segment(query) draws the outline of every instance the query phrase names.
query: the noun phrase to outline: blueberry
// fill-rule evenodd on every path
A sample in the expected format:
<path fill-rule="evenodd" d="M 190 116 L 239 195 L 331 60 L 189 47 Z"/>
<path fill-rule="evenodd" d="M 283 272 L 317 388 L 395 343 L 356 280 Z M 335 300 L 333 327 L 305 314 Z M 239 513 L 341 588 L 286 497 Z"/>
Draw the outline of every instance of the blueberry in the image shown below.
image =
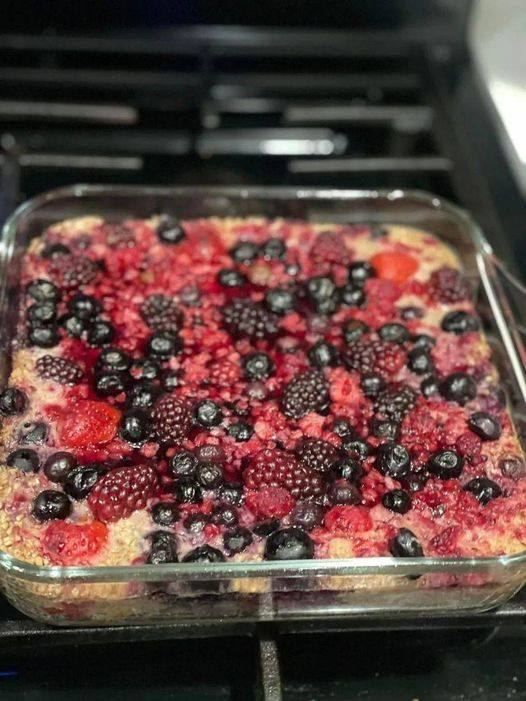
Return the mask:
<path fill-rule="evenodd" d="M 396 535 L 389 542 L 389 550 L 394 557 L 424 557 L 424 552 L 415 534 L 410 530 L 406 528 L 401 528 Z"/>
<path fill-rule="evenodd" d="M 365 261 L 356 261 L 349 266 L 349 280 L 356 285 L 363 285 L 367 279 L 375 275 L 374 269 L 369 262 Z"/>
<path fill-rule="evenodd" d="M 333 465 L 333 469 L 337 475 L 351 483 L 358 483 L 364 473 L 364 471 L 358 461 L 350 457 L 346 457 L 338 461 Z"/>
<path fill-rule="evenodd" d="M 333 432 L 341 438 L 344 439 L 350 439 L 355 437 L 355 432 L 349 422 L 346 418 L 339 417 L 334 420 L 332 427 Z"/>
<path fill-rule="evenodd" d="M 395 422 L 391 420 L 374 417 L 371 422 L 371 434 L 378 438 L 387 441 L 396 441 L 400 433 L 400 426 Z"/>
<path fill-rule="evenodd" d="M 133 360 L 129 368 L 129 372 L 132 378 L 139 381 L 142 380 L 152 381 L 159 378 L 161 375 L 161 370 L 159 364 L 154 360 L 150 358 L 140 358 L 142 359 Z"/>
<path fill-rule="evenodd" d="M 478 477 L 471 480 L 466 484 L 464 485 L 463 489 L 472 493 L 482 505 L 486 505 L 492 499 L 502 496 L 502 490 L 498 484 L 492 480 L 486 477 Z"/>
<path fill-rule="evenodd" d="M 253 436 L 254 432 L 254 428 L 250 424 L 243 422 L 232 424 L 228 427 L 228 434 L 235 439 L 236 442 L 245 442 L 249 440 Z"/>
<path fill-rule="evenodd" d="M 109 322 L 102 320 L 97 320 L 88 328 L 87 339 L 89 344 L 95 346 L 102 346 L 111 342 L 115 335 L 115 330 Z"/>
<path fill-rule="evenodd" d="M 122 439 L 134 445 L 138 445 L 147 440 L 150 434 L 150 424 L 148 416 L 145 412 L 140 409 L 130 409 L 123 414 L 120 421 L 119 430 L 119 434 Z"/>
<path fill-rule="evenodd" d="M 198 465 L 198 461 L 194 454 L 188 451 L 181 451 L 171 456 L 169 463 L 172 475 L 175 479 L 184 478 L 189 478 L 194 476 Z"/>
<path fill-rule="evenodd" d="M 196 534 L 201 533 L 204 529 L 206 525 L 210 523 L 210 518 L 205 514 L 200 512 L 196 512 L 188 515 L 184 520 L 183 523 L 184 528 L 191 533 Z"/>
<path fill-rule="evenodd" d="M 397 513 L 404 514 L 410 510 L 411 506 L 411 497 L 407 492 L 401 489 L 394 489 L 385 493 L 382 497 L 382 504 L 387 509 Z"/>
<path fill-rule="evenodd" d="M 218 500 L 223 503 L 235 506 L 241 505 L 243 501 L 243 486 L 238 483 L 224 483 L 219 487 L 218 494 Z"/>
<path fill-rule="evenodd" d="M 195 405 L 194 414 L 197 423 L 206 428 L 217 426 L 223 421 L 223 412 L 218 404 L 211 400 L 202 400 Z"/>
<path fill-rule="evenodd" d="M 243 264 L 249 264 L 257 258 L 259 254 L 259 247 L 255 243 L 248 241 L 242 241 L 238 243 L 229 251 L 230 255 L 235 262 Z"/>
<path fill-rule="evenodd" d="M 409 473 L 410 465 L 410 459 L 409 454 L 405 447 L 394 442 L 387 442 L 378 447 L 375 463 L 376 468 L 383 474 L 397 479 L 405 476 Z"/>
<path fill-rule="evenodd" d="M 245 275 L 234 269 L 221 269 L 218 274 L 217 279 L 220 285 L 227 288 L 232 288 L 239 287 L 245 285 L 248 281 Z"/>
<path fill-rule="evenodd" d="M 123 374 L 119 372 L 107 371 L 102 371 L 94 375 L 94 388 L 97 395 L 104 397 L 115 396 L 125 391 L 126 387 L 126 383 Z"/>
<path fill-rule="evenodd" d="M 329 501 L 333 504 L 338 505 L 353 505 L 361 503 L 361 495 L 357 487 L 346 480 L 338 480 L 330 485 L 328 492 Z"/>
<path fill-rule="evenodd" d="M 82 320 L 88 320 L 93 318 L 101 312 L 102 306 L 99 300 L 91 296 L 82 293 L 78 293 L 72 297 L 68 303 L 68 309 L 71 314 Z"/>
<path fill-rule="evenodd" d="M 444 398 L 450 401 L 454 401 L 463 406 L 466 402 L 475 398 L 477 393 L 477 385 L 473 378 L 465 373 L 457 372 L 448 376 L 439 383 L 439 392 Z"/>
<path fill-rule="evenodd" d="M 407 321 L 412 320 L 419 319 L 423 317 L 425 313 L 423 309 L 419 307 L 413 306 L 409 306 L 400 308 L 399 312 L 402 319 Z"/>
<path fill-rule="evenodd" d="M 68 452 L 63 451 L 59 451 L 48 457 L 44 464 L 43 469 L 44 473 L 48 479 L 52 482 L 60 483 L 65 481 L 71 470 L 76 467 L 77 463 L 75 456 Z"/>
<path fill-rule="evenodd" d="M 57 312 L 56 307 L 53 303 L 46 302 L 42 303 L 37 303 L 30 306 L 27 310 L 27 316 L 30 322 L 35 325 L 45 325 L 54 322 Z"/>
<path fill-rule="evenodd" d="M 490 441 L 497 440 L 500 436 L 502 432 L 502 428 L 499 420 L 495 417 L 485 412 L 475 412 L 468 420 L 468 427 L 481 438 L 486 441 Z"/>
<path fill-rule="evenodd" d="M 385 388 L 386 384 L 384 380 L 380 375 L 369 373 L 362 376 L 360 380 L 360 386 L 365 396 L 371 398 L 375 397 Z"/>
<path fill-rule="evenodd" d="M 147 381 L 141 381 L 133 385 L 127 393 L 127 403 L 129 407 L 137 409 L 148 409 L 153 406 L 153 405 L 161 393 L 161 389 L 156 385 Z"/>
<path fill-rule="evenodd" d="M 434 375 L 430 375 L 422 381 L 420 385 L 420 389 L 424 397 L 428 398 L 429 397 L 438 394 L 439 390 L 439 383 L 437 377 Z"/>
<path fill-rule="evenodd" d="M 378 333 L 381 339 L 385 341 L 401 344 L 409 340 L 410 336 L 409 332 L 406 327 L 401 324 L 395 323 L 390 323 L 382 325 L 378 330 Z"/>
<path fill-rule="evenodd" d="M 426 350 L 419 348 L 413 348 L 408 354 L 408 361 L 407 365 L 410 370 L 416 374 L 422 375 L 430 373 L 434 367 L 432 359 Z"/>
<path fill-rule="evenodd" d="M 101 475 L 101 472 L 98 466 L 94 464 L 87 464 L 76 467 L 71 470 L 63 481 L 63 487 L 65 492 L 70 496 L 77 500 L 82 500 L 88 495 L 95 485 Z"/>
<path fill-rule="evenodd" d="M 173 525 L 179 518 L 180 514 L 178 507 L 174 502 L 160 502 L 151 509 L 152 520 L 158 525 L 166 527 Z"/>
<path fill-rule="evenodd" d="M 44 490 L 38 495 L 34 501 L 32 509 L 32 514 L 37 520 L 42 522 L 54 519 L 65 519 L 71 514 L 71 503 L 68 497 L 63 492 L 54 490 Z"/>
<path fill-rule="evenodd" d="M 344 340 L 347 344 L 351 344 L 355 342 L 360 339 L 363 335 L 369 331 L 369 327 L 363 322 L 358 320 L 351 320 L 344 323 L 342 328 L 342 332 Z"/>
<path fill-rule="evenodd" d="M 362 307 L 365 303 L 366 299 L 364 291 L 361 288 L 351 284 L 347 284 L 339 288 L 339 298 L 342 304 L 348 307 Z"/>
<path fill-rule="evenodd" d="M 200 563 L 210 563 L 225 562 L 225 557 L 221 551 L 209 545 L 203 545 L 192 550 L 185 555 L 182 562 L 189 563 L 195 562 Z"/>
<path fill-rule="evenodd" d="M 24 425 L 19 434 L 18 443 L 23 445 L 28 444 L 33 444 L 38 445 L 46 442 L 49 434 L 49 428 L 47 424 L 43 422 L 32 422 Z"/>
<path fill-rule="evenodd" d="M 195 477 L 200 485 L 205 489 L 216 489 L 223 481 L 223 473 L 221 467 L 213 463 L 207 462 L 209 463 L 199 463 L 196 469 Z"/>
<path fill-rule="evenodd" d="M 37 279 L 28 284 L 27 289 L 27 294 L 35 300 L 36 302 L 41 303 L 49 302 L 55 304 L 59 302 L 61 298 L 61 293 L 58 287 L 55 286 L 51 281 L 43 279 Z"/>
<path fill-rule="evenodd" d="M 459 335 L 471 331 L 476 331 L 479 327 L 479 322 L 474 316 L 462 310 L 452 311 L 444 316 L 441 323 L 441 327 L 444 331 L 453 333 Z"/>
<path fill-rule="evenodd" d="M 223 543 L 226 551 L 230 554 L 235 554 L 243 551 L 252 543 L 253 539 L 252 535 L 249 530 L 243 527 L 239 527 L 226 531 L 223 536 Z"/>
<path fill-rule="evenodd" d="M 34 473 L 38 472 L 40 465 L 39 455 L 34 450 L 27 448 L 20 448 L 10 453 L 6 459 L 6 464 L 23 472 L 28 473 L 32 472 Z"/>
<path fill-rule="evenodd" d="M 327 276 L 315 276 L 306 281 L 306 291 L 307 297 L 316 311 L 321 314 L 330 314 L 337 310 L 338 304 L 338 290 L 333 280 Z"/>
<path fill-rule="evenodd" d="M 26 394 L 17 388 L 13 387 L 8 387 L 0 395 L 0 414 L 4 416 L 20 415 L 24 412 L 27 406 L 27 398 Z"/>
<path fill-rule="evenodd" d="M 88 326 L 87 322 L 84 321 L 74 316 L 74 315 L 69 314 L 63 316 L 59 319 L 59 323 L 65 331 L 68 336 L 75 338 L 80 338 L 85 331 L 87 330 Z"/>
<path fill-rule="evenodd" d="M 271 376 L 276 368 L 272 360 L 265 352 L 255 352 L 247 355 L 243 356 L 241 360 L 245 376 L 251 380 L 256 380 L 265 379 Z"/>
<path fill-rule="evenodd" d="M 159 239 L 162 243 L 175 245 L 179 243 L 185 239 L 186 235 L 182 226 L 172 217 L 168 215 L 162 215 L 159 220 L 156 232 Z"/>
<path fill-rule="evenodd" d="M 229 527 L 237 525 L 239 521 L 238 513 L 235 508 L 227 504 L 219 504 L 213 508 L 211 516 L 212 522 L 217 525 L 223 525 Z"/>
<path fill-rule="evenodd" d="M 171 370 L 167 370 L 163 375 L 161 381 L 162 388 L 167 392 L 171 392 L 178 387 L 181 383 L 181 375 L 179 371 Z"/>
<path fill-rule="evenodd" d="M 296 504 L 290 516 L 291 525 L 297 526 L 305 531 L 310 531 L 315 527 L 321 525 L 323 518 L 323 508 L 318 504 L 308 501 L 299 501 Z"/>
<path fill-rule="evenodd" d="M 270 519 L 259 523 L 252 527 L 252 532 L 256 535 L 260 537 L 264 538 L 270 535 L 279 529 L 281 525 L 279 519 Z"/>
<path fill-rule="evenodd" d="M 504 455 L 498 462 L 498 466 L 503 476 L 517 481 L 526 475 L 526 464 L 523 458 L 520 458 L 515 455 Z"/>
<path fill-rule="evenodd" d="M 97 360 L 96 365 L 96 370 L 109 370 L 117 372 L 126 372 L 130 367 L 132 362 L 130 357 L 126 352 L 119 348 L 115 347 L 110 347 L 102 350 Z"/>
<path fill-rule="evenodd" d="M 38 326 L 29 328 L 28 339 L 29 345 L 45 348 L 50 348 L 56 346 L 59 342 L 60 338 L 56 327 L 54 325 L 50 326 Z"/>
<path fill-rule="evenodd" d="M 68 255 L 72 252 L 67 246 L 61 243 L 47 244 L 41 252 L 41 257 L 45 259 L 53 259 L 64 255 Z"/>
<path fill-rule="evenodd" d="M 226 457 L 223 448 L 219 445 L 208 443 L 198 447 L 196 451 L 196 457 L 201 462 L 207 462 L 219 464 L 224 464 Z"/>
<path fill-rule="evenodd" d="M 160 530 L 150 534 L 151 545 L 147 563 L 155 565 L 178 562 L 177 547 L 177 542 L 175 536 L 171 533 L 164 530 Z"/>
<path fill-rule="evenodd" d="M 462 456 L 450 449 L 447 449 L 438 451 L 431 455 L 427 463 L 427 470 L 432 474 L 441 479 L 449 479 L 459 477 L 462 472 L 464 462 Z"/>
<path fill-rule="evenodd" d="M 351 457 L 355 458 L 359 460 L 363 460 L 369 455 L 370 451 L 370 446 L 364 441 L 360 439 L 352 439 L 350 440 L 345 440 L 342 444 L 342 449 Z"/>
<path fill-rule="evenodd" d="M 296 302 L 296 296 L 292 290 L 281 288 L 274 288 L 267 291 L 265 295 L 265 303 L 268 309 L 272 312 L 279 315 L 284 315 L 294 310 Z"/>
<path fill-rule="evenodd" d="M 265 546 L 264 557 L 267 560 L 275 560 L 279 561 L 290 560 L 309 559 L 313 557 L 314 553 L 314 546 L 312 540 L 302 529 L 295 527 L 274 531 L 268 538 Z"/>
<path fill-rule="evenodd" d="M 318 368 L 322 368 L 337 365 L 339 361 L 339 353 L 335 346 L 324 340 L 319 340 L 309 349 L 307 354 L 311 365 Z"/>
<path fill-rule="evenodd" d="M 174 495 L 178 502 L 183 503 L 200 503 L 202 500 L 202 494 L 201 489 L 197 483 L 192 479 L 188 477 L 184 477 L 177 480 L 174 484 L 173 491 L 174 489 Z"/>
<path fill-rule="evenodd" d="M 408 491 L 412 493 L 420 491 L 424 488 L 428 480 L 428 475 L 422 472 L 411 474 L 403 480 L 404 484 Z"/>
<path fill-rule="evenodd" d="M 153 334 L 148 341 L 146 347 L 146 353 L 150 356 L 160 359 L 167 359 L 180 353 L 183 349 L 183 342 L 180 336 L 164 331 L 158 331 Z"/>
<path fill-rule="evenodd" d="M 431 336 L 427 334 L 419 334 L 412 337 L 413 348 L 415 349 L 417 348 L 429 350 L 434 347 L 436 343 L 436 339 Z"/>
<path fill-rule="evenodd" d="M 278 260 L 282 259 L 285 255 L 286 251 L 286 247 L 284 242 L 280 239 L 276 238 L 270 238 L 260 246 L 260 252 L 263 257 L 268 260 Z"/>

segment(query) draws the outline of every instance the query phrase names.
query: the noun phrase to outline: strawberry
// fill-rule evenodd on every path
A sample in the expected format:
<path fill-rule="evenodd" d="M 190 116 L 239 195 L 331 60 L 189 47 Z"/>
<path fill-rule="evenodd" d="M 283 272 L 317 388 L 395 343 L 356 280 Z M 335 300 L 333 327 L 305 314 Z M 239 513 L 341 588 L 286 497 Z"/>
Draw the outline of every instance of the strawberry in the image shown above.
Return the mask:
<path fill-rule="evenodd" d="M 115 469 L 103 476 L 97 483 L 90 493 L 88 499 L 89 505 L 95 518 L 103 522 L 113 522 L 129 516 L 135 511 L 145 508 L 148 500 L 156 494 L 158 486 L 157 474 L 151 466 L 145 465 L 138 465 L 130 467 L 124 467 Z"/>
<path fill-rule="evenodd" d="M 64 565 L 71 565 L 88 564 L 107 542 L 108 532 L 107 528 L 104 524 L 97 521 L 85 524 L 76 524 L 55 520 L 48 525 L 43 534 L 41 542 L 43 553 L 50 559 L 53 564 Z"/>
<path fill-rule="evenodd" d="M 411 256 L 405 253 L 389 252 L 375 254 L 370 261 L 374 268 L 378 277 L 402 284 L 407 281 L 416 271 L 418 267 L 418 262 Z"/>
<path fill-rule="evenodd" d="M 79 448 L 107 443 L 113 439 L 116 434 L 121 414 L 119 410 L 107 403 L 90 400 L 81 400 L 68 409 L 67 415 L 62 414 L 62 419 L 58 423 L 58 430 L 60 442 L 67 446 Z"/>

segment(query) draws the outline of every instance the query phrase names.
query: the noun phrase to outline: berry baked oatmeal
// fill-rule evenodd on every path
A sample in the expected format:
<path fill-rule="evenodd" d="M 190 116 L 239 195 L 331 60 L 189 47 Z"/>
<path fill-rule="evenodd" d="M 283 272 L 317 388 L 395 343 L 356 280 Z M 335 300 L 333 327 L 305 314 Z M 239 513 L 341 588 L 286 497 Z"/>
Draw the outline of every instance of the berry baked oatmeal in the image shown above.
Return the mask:
<path fill-rule="evenodd" d="M 22 298 L 8 386 L 1 394 L 0 549 L 24 561 L 40 565 L 114 565 L 339 558 L 374 556 L 488 556 L 523 551 L 526 544 L 526 467 L 475 307 L 472 290 L 452 250 L 427 233 L 401 226 L 321 225 L 300 221 L 256 219 L 200 219 L 181 221 L 161 216 L 115 223 L 94 217 L 68 220 L 50 227 L 32 242 L 22 262 Z"/>

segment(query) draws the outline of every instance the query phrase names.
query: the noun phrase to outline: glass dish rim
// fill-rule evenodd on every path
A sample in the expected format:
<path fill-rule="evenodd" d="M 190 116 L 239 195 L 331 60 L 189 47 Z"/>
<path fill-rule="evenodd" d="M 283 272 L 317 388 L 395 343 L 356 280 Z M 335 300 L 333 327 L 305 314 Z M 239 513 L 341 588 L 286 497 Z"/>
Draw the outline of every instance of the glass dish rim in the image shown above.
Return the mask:
<path fill-rule="evenodd" d="M 175 579 L 204 578 L 208 579 L 321 576 L 392 575 L 404 576 L 428 573 L 456 574 L 482 572 L 497 569 L 511 570 L 526 564 L 526 549 L 518 553 L 493 557 L 453 558 L 426 557 L 412 558 L 376 557 L 318 560 L 297 560 L 284 563 L 263 561 L 250 563 L 234 562 L 207 564 L 174 563 L 162 565 L 62 566 L 34 565 L 0 551 L 0 568 L 7 574 L 38 582 L 61 583 L 68 581 L 81 581 L 95 583 L 141 581 L 166 581 Z M 22 203 L 8 219 L 2 229 L 0 247 L 13 246 L 19 222 L 25 217 L 44 205 L 63 198 L 82 198 L 88 196 L 171 196 L 208 195 L 246 199 L 251 198 L 287 200 L 351 201 L 361 199 L 410 200 L 443 212 L 456 219 L 465 227 L 474 245 L 478 270 L 508 356 L 525 402 L 526 398 L 526 382 L 519 358 L 501 306 L 502 290 L 495 289 L 496 275 L 492 261 L 493 251 L 482 231 L 468 212 L 443 198 L 422 190 L 414 189 L 353 189 L 277 186 L 242 187 L 238 186 L 156 186 L 76 184 L 47 191 Z M 0 296 L 4 294 L 5 278 L 0 281 Z"/>

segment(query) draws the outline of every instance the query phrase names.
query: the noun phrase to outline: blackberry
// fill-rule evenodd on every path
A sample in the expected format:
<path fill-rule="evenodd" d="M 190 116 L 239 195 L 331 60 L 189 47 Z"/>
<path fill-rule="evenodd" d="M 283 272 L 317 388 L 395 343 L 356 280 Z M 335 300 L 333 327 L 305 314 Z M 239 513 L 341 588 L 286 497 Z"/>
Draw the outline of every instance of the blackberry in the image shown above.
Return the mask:
<path fill-rule="evenodd" d="M 241 287 L 248 283 L 247 277 L 242 273 L 234 269 L 223 269 L 218 272 L 217 279 L 218 283 L 223 287 L 228 288 L 232 288 Z"/>
<path fill-rule="evenodd" d="M 264 308 L 261 304 L 246 300 L 236 299 L 225 306 L 222 313 L 224 326 L 230 334 L 236 338 L 265 339 L 271 338 L 277 334 L 278 330 L 278 317 Z"/>
<path fill-rule="evenodd" d="M 369 328 L 364 322 L 354 319 L 346 322 L 345 323 L 342 328 L 342 332 L 345 343 L 350 344 L 354 343 L 360 339 L 363 335 L 369 331 Z"/>
<path fill-rule="evenodd" d="M 449 267 L 442 267 L 431 274 L 428 286 L 429 293 L 432 298 L 439 302 L 447 304 L 456 303 L 470 298 L 472 293 L 470 283 L 459 271 Z"/>
<path fill-rule="evenodd" d="M 52 261 L 50 268 L 51 273 L 60 281 L 62 287 L 67 290 L 72 290 L 88 284 L 94 281 L 99 273 L 100 269 L 96 262 L 87 257 L 69 255 L 71 256 L 62 256 Z"/>
<path fill-rule="evenodd" d="M 187 402 L 172 395 L 167 395 L 158 400 L 154 406 L 151 414 L 153 431 L 159 441 L 165 443 L 178 444 L 184 439 L 190 430 L 192 425 L 192 411 L 191 407 Z"/>
<path fill-rule="evenodd" d="M 140 311 L 142 318 L 149 327 L 155 331 L 165 331 L 173 333 L 177 333 L 181 328 L 183 324 L 184 316 L 176 301 L 172 298 L 161 294 L 153 294 L 146 299 L 141 306 Z"/>
<path fill-rule="evenodd" d="M 50 281 L 45 279 L 36 279 L 28 284 L 26 290 L 27 294 L 38 303 L 48 303 L 55 304 L 59 302 L 61 298 L 61 292 L 59 288 Z"/>
<path fill-rule="evenodd" d="M 330 443 L 321 439 L 309 438 L 305 438 L 299 444 L 296 449 L 296 453 L 304 466 L 311 470 L 323 473 L 329 472 L 340 456 L 338 449 Z"/>
<path fill-rule="evenodd" d="M 291 289 L 275 288 L 267 291 L 265 295 L 265 305 L 270 311 L 278 315 L 284 315 L 294 310 L 296 303 L 296 295 Z"/>
<path fill-rule="evenodd" d="M 441 326 L 442 330 L 458 335 L 479 329 L 479 323 L 477 318 L 470 314 L 462 310 L 452 311 L 444 316 L 441 322 Z"/>
<path fill-rule="evenodd" d="M 146 353 L 156 359 L 165 360 L 182 352 L 183 348 L 183 342 L 180 336 L 167 331 L 158 331 L 153 334 L 148 341 L 146 347 Z"/>
<path fill-rule="evenodd" d="M 330 343 L 324 340 L 317 341 L 309 350 L 307 354 L 311 365 L 320 369 L 324 367 L 337 365 L 339 361 L 339 354 L 337 348 Z"/>
<path fill-rule="evenodd" d="M 315 276 L 306 281 L 305 286 L 305 290 L 307 298 L 316 312 L 326 315 L 331 314 L 338 308 L 339 302 L 339 296 L 338 289 L 330 276 Z"/>
<path fill-rule="evenodd" d="M 260 252 L 263 257 L 268 260 L 278 260 L 282 259 L 285 255 L 286 251 L 286 246 L 284 242 L 280 239 L 276 238 L 270 238 L 260 246 Z"/>
<path fill-rule="evenodd" d="M 249 530 L 243 527 L 238 527 L 234 529 L 226 531 L 223 536 L 223 543 L 226 551 L 230 554 L 235 554 L 243 551 L 252 543 L 253 539 L 252 535 Z"/>
<path fill-rule="evenodd" d="M 264 449 L 253 457 L 248 467 L 243 473 L 243 480 L 246 487 L 252 490 L 258 490 L 265 487 L 278 487 L 286 489 L 293 497 L 306 499 L 322 496 L 325 490 L 324 478 L 319 473 L 309 469 L 304 465 L 293 455 L 277 449 Z"/>
<path fill-rule="evenodd" d="M 311 412 L 322 412 L 328 409 L 330 403 L 329 386 L 326 379 L 321 371 L 317 370 L 307 370 L 297 375 L 285 386 L 281 400 L 280 406 L 282 411 L 288 418 L 299 419 Z"/>
<path fill-rule="evenodd" d="M 78 293 L 72 297 L 68 303 L 68 309 L 70 313 L 79 319 L 84 320 L 89 320 L 96 316 L 101 312 L 102 308 L 100 301 L 93 297 L 82 293 Z"/>
<path fill-rule="evenodd" d="M 5 388 L 0 395 L 0 414 L 4 416 L 18 415 L 23 413 L 27 406 L 27 398 L 26 394 L 17 388 L 13 387 Z"/>
<path fill-rule="evenodd" d="M 299 528 L 293 527 L 276 531 L 269 536 L 265 545 L 264 558 L 267 560 L 275 560 L 280 561 L 287 560 L 310 559 L 314 556 L 314 544 L 308 535 Z"/>
<path fill-rule="evenodd" d="M 273 361 L 266 353 L 260 352 L 254 352 L 243 357 L 241 362 L 244 369 L 245 376 L 251 380 L 257 380 L 266 379 L 272 375 L 275 369 Z"/>
<path fill-rule="evenodd" d="M 397 344 L 381 340 L 357 340 L 348 347 L 343 355 L 344 363 L 349 370 L 353 370 L 361 374 L 372 373 L 378 373 L 384 375 L 388 375 L 395 374 L 404 365 L 406 356 L 404 350 Z"/>
<path fill-rule="evenodd" d="M 157 236 L 162 243 L 174 245 L 180 243 L 187 237 L 183 227 L 175 218 L 168 215 L 162 215 L 159 219 L 156 230 Z"/>
<path fill-rule="evenodd" d="M 384 390 L 380 391 L 374 403 L 374 408 L 377 415 L 392 420 L 397 423 L 400 423 L 406 414 L 414 407 L 417 396 L 416 392 L 408 386 L 400 383 L 396 383 L 387 386 Z"/>
<path fill-rule="evenodd" d="M 486 477 L 476 477 L 463 486 L 463 490 L 471 492 L 482 505 L 486 505 L 492 499 L 502 496 L 502 489 L 496 482 Z"/>
<path fill-rule="evenodd" d="M 259 247 L 254 243 L 250 241 L 239 241 L 229 252 L 230 255 L 235 262 L 243 264 L 249 264 L 257 258 L 259 254 Z"/>
<path fill-rule="evenodd" d="M 40 377 L 58 382 L 59 384 L 72 386 L 78 384 L 82 381 L 84 375 L 83 371 L 77 364 L 70 360 L 58 356 L 44 355 L 37 359 L 36 364 L 36 371 Z"/>
<path fill-rule="evenodd" d="M 410 530 L 406 528 L 401 528 L 398 532 L 389 542 L 389 552 L 395 557 L 424 557 L 424 552 L 415 534 Z"/>

